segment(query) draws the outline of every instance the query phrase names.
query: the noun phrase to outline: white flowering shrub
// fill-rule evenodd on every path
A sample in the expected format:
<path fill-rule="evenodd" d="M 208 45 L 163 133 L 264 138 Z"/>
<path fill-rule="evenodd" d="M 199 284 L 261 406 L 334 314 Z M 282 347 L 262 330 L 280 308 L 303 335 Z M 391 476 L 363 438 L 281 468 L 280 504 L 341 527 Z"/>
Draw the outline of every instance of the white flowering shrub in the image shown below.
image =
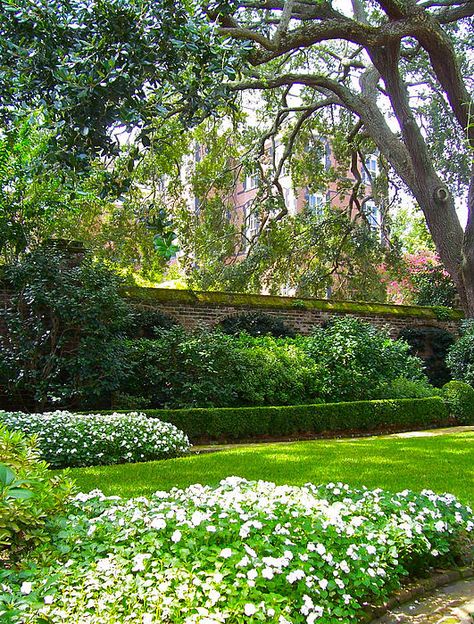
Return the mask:
<path fill-rule="evenodd" d="M 0 420 L 8 429 L 22 432 L 27 435 L 36 434 L 38 448 L 42 458 L 55 468 L 111 464 L 148 461 L 179 456 L 186 453 L 190 447 L 188 437 L 173 425 L 135 412 L 124 414 L 115 413 L 110 415 L 93 414 L 89 415 L 75 414 L 65 411 L 58 411 L 40 414 L 27 414 L 19 412 L 0 412 Z"/>
<path fill-rule="evenodd" d="M 357 622 L 365 600 L 383 599 L 397 586 L 413 562 L 442 565 L 458 540 L 469 538 L 473 530 L 473 512 L 450 495 L 440 496 L 428 491 L 416 495 L 408 490 L 394 495 L 380 490 L 352 490 L 346 485 L 291 487 L 230 477 L 216 488 L 194 485 L 185 490 L 155 493 L 150 499 L 140 498 L 128 501 L 102 495 L 99 491 L 76 497 L 66 521 L 58 521 L 58 532 L 53 545 L 36 550 L 19 570 L 0 571 L 4 591 L 0 599 L 0 620 L 7 611 L 12 621 L 95 624 L 123 623 L 144 624 L 214 624 L 225 623 L 328 624 Z"/>

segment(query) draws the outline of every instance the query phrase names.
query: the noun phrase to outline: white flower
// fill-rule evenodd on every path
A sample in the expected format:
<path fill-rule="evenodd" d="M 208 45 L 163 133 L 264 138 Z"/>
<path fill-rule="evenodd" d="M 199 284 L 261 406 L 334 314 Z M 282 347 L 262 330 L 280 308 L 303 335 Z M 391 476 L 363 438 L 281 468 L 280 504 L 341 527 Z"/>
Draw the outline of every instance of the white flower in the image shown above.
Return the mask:
<path fill-rule="evenodd" d="M 174 543 L 178 543 L 181 540 L 182 534 L 180 530 L 175 530 L 172 535 L 171 538 L 171 539 Z"/>
<path fill-rule="evenodd" d="M 162 529 L 166 528 L 166 522 L 163 518 L 157 517 L 151 521 L 150 526 L 151 528 L 159 530 Z"/>
<path fill-rule="evenodd" d="M 54 600 L 54 599 L 53 595 L 46 595 L 44 598 L 44 603 L 47 604 L 52 604 Z"/>
<path fill-rule="evenodd" d="M 246 603 L 244 606 L 244 611 L 245 615 L 249 617 L 253 615 L 257 612 L 257 609 L 255 605 L 251 603 Z"/>
<path fill-rule="evenodd" d="M 229 548 L 223 548 L 220 553 L 220 557 L 227 559 L 231 557 L 232 555 L 233 554 L 231 549 Z"/>
<path fill-rule="evenodd" d="M 268 567 L 265 567 L 262 571 L 261 573 L 263 578 L 270 580 L 274 577 L 274 573 L 272 569 Z"/>
<path fill-rule="evenodd" d="M 151 554 L 146 553 L 144 554 L 138 554 L 134 556 L 133 560 L 133 564 L 132 571 L 141 571 L 145 570 L 145 566 L 144 564 L 145 560 L 151 557 Z"/>
<path fill-rule="evenodd" d="M 24 581 L 26 582 L 23 582 L 20 588 L 20 592 L 23 594 L 27 595 L 31 593 L 32 589 L 32 583 L 30 582 Z"/>
<path fill-rule="evenodd" d="M 142 615 L 142 624 L 152 624 L 153 622 L 153 616 L 150 614 L 146 613 Z"/>
<path fill-rule="evenodd" d="M 209 593 L 209 598 L 213 605 L 214 604 L 219 600 L 219 599 L 221 595 L 217 590 L 213 589 L 211 589 Z"/>

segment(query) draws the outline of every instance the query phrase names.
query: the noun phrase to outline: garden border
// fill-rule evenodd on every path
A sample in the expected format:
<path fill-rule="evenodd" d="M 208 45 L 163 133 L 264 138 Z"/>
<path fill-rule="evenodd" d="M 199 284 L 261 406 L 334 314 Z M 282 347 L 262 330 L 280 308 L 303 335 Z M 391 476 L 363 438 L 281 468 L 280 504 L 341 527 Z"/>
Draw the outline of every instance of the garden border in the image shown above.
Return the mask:
<path fill-rule="evenodd" d="M 101 410 L 97 413 L 120 413 L 136 411 L 172 424 L 186 433 L 192 442 L 204 442 L 229 440 L 260 439 L 270 436 L 285 436 L 299 434 L 341 433 L 354 431 L 376 433 L 383 429 L 436 428 L 450 423 L 448 410 L 442 398 L 438 396 L 418 399 L 391 399 L 290 406 L 206 408 L 135 410 Z"/>
<path fill-rule="evenodd" d="M 406 604 L 422 596 L 427 596 L 436 590 L 442 587 L 458 581 L 470 579 L 474 577 L 474 566 L 467 566 L 456 569 L 443 571 L 437 574 L 432 575 L 426 579 L 417 580 L 405 587 L 403 587 L 396 591 L 393 596 L 381 605 L 371 605 L 365 610 L 366 615 L 362 617 L 361 624 L 370 624 L 382 617 L 392 608 Z"/>

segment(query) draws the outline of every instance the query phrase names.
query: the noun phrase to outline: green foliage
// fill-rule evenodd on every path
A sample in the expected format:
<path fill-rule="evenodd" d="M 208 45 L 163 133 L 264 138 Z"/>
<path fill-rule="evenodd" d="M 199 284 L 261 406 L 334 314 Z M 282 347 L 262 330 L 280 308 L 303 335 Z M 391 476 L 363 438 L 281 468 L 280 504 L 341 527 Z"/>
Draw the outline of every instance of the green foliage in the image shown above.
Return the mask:
<path fill-rule="evenodd" d="M 49 520 L 64 510 L 66 501 L 73 486 L 66 476 L 51 477 L 46 463 L 41 461 L 35 438 L 28 437 L 17 431 L 10 431 L 0 422 L 0 514 L 0 557 L 16 558 L 27 548 L 40 541 L 45 541 L 47 537 L 46 525 Z"/>
<path fill-rule="evenodd" d="M 401 331 L 398 337 L 406 341 L 411 346 L 413 354 L 422 357 L 425 367 L 426 374 L 430 382 L 437 387 L 440 387 L 452 379 L 446 364 L 446 358 L 449 350 L 452 346 L 454 342 L 454 338 L 452 334 L 446 330 L 441 328 L 428 326 L 424 327 L 407 328 Z"/>
<path fill-rule="evenodd" d="M 181 328 L 163 331 L 152 340 L 142 339 L 127 342 L 130 373 L 119 391 L 125 395 L 123 405 L 117 395 L 114 405 L 119 408 L 132 406 L 135 395 L 142 404 L 143 398 L 150 400 L 149 406 L 173 408 L 192 407 L 227 407 L 249 405 L 290 405 L 328 401 L 359 400 L 389 396 L 387 389 L 392 381 L 400 377 L 425 382 L 421 360 L 409 354 L 409 346 L 401 341 L 394 341 L 385 333 L 364 322 L 351 318 L 339 318 L 324 329 L 316 329 L 313 336 L 277 339 L 271 336 L 254 337 L 244 333 L 239 336 L 230 336 L 217 332 L 188 334 Z M 399 386 L 396 397 L 403 395 Z"/>
<path fill-rule="evenodd" d="M 421 360 L 410 354 L 410 346 L 401 340 L 393 341 L 386 332 L 377 329 L 368 323 L 349 317 L 341 317 L 329 322 L 326 328 L 317 328 L 310 338 L 297 338 L 296 342 L 313 358 L 320 368 L 320 379 L 323 389 L 322 398 L 328 400 L 360 400 L 376 397 L 379 388 L 397 378 L 402 377 L 411 380 L 425 380 Z"/>
<path fill-rule="evenodd" d="M 153 340 L 141 339 L 128 342 L 128 361 L 131 367 L 127 380 L 121 388 L 126 395 L 150 398 L 152 407 L 223 406 L 262 404 L 290 404 L 315 401 L 321 391 L 317 366 L 303 351 L 291 343 L 278 342 L 271 338 L 259 340 L 249 337 L 235 338 L 219 332 L 188 334 L 181 328 L 163 331 Z"/>
<path fill-rule="evenodd" d="M 449 382 L 442 388 L 444 400 L 448 408 L 450 415 L 454 417 L 460 424 L 467 425 L 474 424 L 474 389 L 468 383 L 454 380 Z"/>
<path fill-rule="evenodd" d="M 455 380 L 463 381 L 474 387 L 474 323 L 472 319 L 464 321 L 461 329 L 462 333 L 461 337 L 455 342 L 449 350 L 446 360 L 447 365 L 450 370 L 452 375 Z"/>
<path fill-rule="evenodd" d="M 136 412 L 124 414 L 114 413 L 110 415 L 92 414 L 84 415 L 61 411 L 39 414 L 26 414 L 19 412 L 0 412 L 0 420 L 12 430 L 35 436 L 38 450 L 42 458 L 55 468 L 74 466 L 104 465 L 142 461 L 149 461 L 179 456 L 187 452 L 189 448 L 187 437 L 173 425 L 149 418 Z"/>
<path fill-rule="evenodd" d="M 173 410 L 145 410 L 146 416 L 159 418 L 164 421 L 172 423 L 187 434 L 193 442 L 201 440 L 229 440 L 255 438 L 259 436 L 283 436 L 295 434 L 309 433 L 366 431 L 373 432 L 378 430 L 431 427 L 445 424 L 448 419 L 448 412 L 441 397 L 430 397 L 418 399 L 381 400 L 285 406 L 225 408 L 197 408 Z"/>
<path fill-rule="evenodd" d="M 259 312 L 244 312 L 228 317 L 219 323 L 219 328 L 226 334 L 233 335 L 237 335 L 243 332 L 255 337 L 269 335 L 278 338 L 295 336 L 295 332 L 289 327 L 285 323 L 282 318 Z"/>
<path fill-rule="evenodd" d="M 413 275 L 411 279 L 414 285 L 414 302 L 416 305 L 431 306 L 438 308 L 440 314 L 443 315 L 442 308 L 451 308 L 455 307 L 456 301 L 456 288 L 451 278 L 446 272 L 442 266 L 427 268 L 425 272 L 419 272 Z M 440 320 L 445 320 L 445 316 Z"/>
<path fill-rule="evenodd" d="M 229 45 L 217 41 L 214 35 L 214 26 L 207 23 L 193 3 L 179 3 L 163 0 L 158 2 L 135 0 L 94 2 L 90 0 L 65 4 L 60 0 L 43 3 L 33 11 L 29 0 L 19 0 L 13 4 L 2 4 L 0 36 L 0 59 L 3 70 L 0 81 L 0 113 L 9 117 L 13 108 L 43 107 L 46 122 L 54 131 L 50 149 L 69 165 L 83 168 L 90 154 L 117 154 L 117 143 L 110 131 L 116 127 L 140 128 L 139 140 L 145 148 L 154 140 L 152 120 L 158 115 L 165 119 L 170 110 L 179 109 L 181 118 L 191 126 L 215 109 L 227 94 L 222 78 L 233 78 L 241 55 L 248 46 L 233 51 Z"/>
<path fill-rule="evenodd" d="M 105 266 L 87 257 L 79 262 L 59 248 L 43 247 L 26 255 L 18 262 L 5 268 L 5 280 L 11 291 L 11 299 L 7 303 L 4 316 L 5 330 L 0 336 L 0 375 L 14 402 L 24 401 L 28 406 L 32 403 L 42 409 L 48 405 L 71 405 L 79 402 L 83 405 L 107 404 L 110 393 L 118 388 L 127 367 L 124 357 L 125 352 L 121 338 L 129 313 L 128 306 L 118 294 L 119 278 Z"/>
<path fill-rule="evenodd" d="M 398 378 L 380 387 L 379 394 L 380 398 L 392 399 L 415 398 L 419 399 L 441 395 L 441 390 L 432 386 L 425 380 L 411 380 L 404 378 Z"/>

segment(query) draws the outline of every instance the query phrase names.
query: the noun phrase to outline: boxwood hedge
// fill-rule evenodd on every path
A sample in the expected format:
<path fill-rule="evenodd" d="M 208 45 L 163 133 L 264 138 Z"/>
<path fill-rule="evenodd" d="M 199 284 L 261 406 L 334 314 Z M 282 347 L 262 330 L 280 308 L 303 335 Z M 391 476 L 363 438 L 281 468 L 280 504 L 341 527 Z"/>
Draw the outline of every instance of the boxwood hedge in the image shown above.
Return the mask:
<path fill-rule="evenodd" d="M 449 413 L 441 397 L 431 397 L 420 399 L 377 400 L 310 405 L 230 408 L 195 408 L 171 410 L 144 410 L 145 414 L 173 424 L 187 434 L 192 441 L 207 440 L 234 440 L 264 436 L 282 436 L 309 433 L 360 431 L 368 432 L 384 429 L 396 429 L 434 427 L 449 423 Z"/>

